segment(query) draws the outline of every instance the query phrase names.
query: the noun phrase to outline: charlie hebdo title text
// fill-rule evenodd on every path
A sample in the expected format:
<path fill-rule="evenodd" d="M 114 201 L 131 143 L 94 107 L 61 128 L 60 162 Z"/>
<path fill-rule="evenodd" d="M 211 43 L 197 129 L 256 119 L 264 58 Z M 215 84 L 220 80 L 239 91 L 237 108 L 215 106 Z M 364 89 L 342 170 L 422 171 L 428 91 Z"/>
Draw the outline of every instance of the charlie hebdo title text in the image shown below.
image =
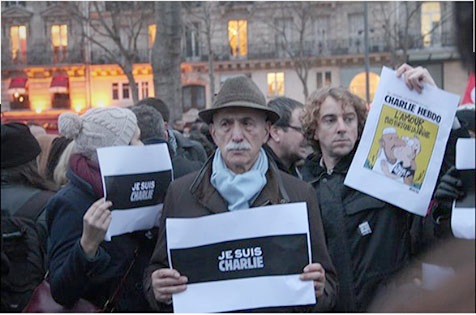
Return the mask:
<path fill-rule="evenodd" d="M 393 117 L 385 117 L 385 124 L 389 124 L 401 129 L 409 131 L 414 134 L 422 137 L 429 138 L 430 136 L 430 132 L 424 129 L 423 126 L 424 118 L 419 118 L 423 117 L 432 121 L 438 124 L 441 122 L 441 116 L 427 109 L 410 102 L 406 100 L 400 99 L 390 95 L 386 95 L 384 99 L 387 103 L 415 114 L 421 117 L 397 111 Z"/>

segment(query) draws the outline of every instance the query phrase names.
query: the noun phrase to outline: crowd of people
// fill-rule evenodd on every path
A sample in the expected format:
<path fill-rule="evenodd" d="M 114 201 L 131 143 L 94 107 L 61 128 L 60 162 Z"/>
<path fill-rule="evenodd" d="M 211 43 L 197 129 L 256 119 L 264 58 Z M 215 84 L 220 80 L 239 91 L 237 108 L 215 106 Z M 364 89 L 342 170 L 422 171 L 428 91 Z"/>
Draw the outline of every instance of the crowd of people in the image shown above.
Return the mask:
<path fill-rule="evenodd" d="M 46 276 L 54 301 L 71 310 L 82 298 L 102 310 L 122 312 L 173 312 L 172 295 L 187 290 L 188 276 L 170 267 L 165 226 L 167 218 L 190 218 L 269 205 L 303 202 L 307 205 L 312 258 L 311 263 L 303 267 L 300 280 L 313 282 L 317 303 L 313 305 L 253 309 L 259 312 L 325 312 L 474 311 L 474 241 L 458 240 L 452 237 L 450 223 L 452 201 L 465 195 L 461 180 L 454 167 L 456 139 L 474 137 L 474 106 L 458 109 L 448 142 L 434 195 L 425 217 L 421 217 L 344 185 L 344 181 L 362 135 L 368 111 L 364 101 L 344 87 L 330 87 L 314 91 L 304 104 L 284 96 L 267 101 L 255 83 L 245 75 L 225 80 L 211 107 L 199 112 L 199 118 L 185 132 L 173 129 L 168 105 L 158 98 L 147 98 L 128 108 L 112 107 L 90 109 L 85 114 L 65 113 L 58 117 L 58 135 L 45 134 L 36 124 L 8 123 L 1 125 L 2 294 L 1 311 L 18 312 L 27 305 L 34 289 Z M 172 163 L 174 178 L 167 191 L 158 227 L 112 237 L 111 241 L 103 240 L 112 219 L 111 201 L 105 200 L 97 149 L 112 146 L 143 146 L 157 143 L 167 143 Z M 464 290 L 460 295 L 443 294 L 439 287 L 424 288 L 421 271 L 422 261 L 453 268 L 455 275 L 440 283 L 455 291 Z M 420 90 L 435 84 L 427 69 L 404 64 L 395 71 L 410 89 Z M 417 155 L 418 147 L 411 139 L 390 139 L 392 132 L 388 130 L 382 135 L 383 151 L 387 158 L 396 153 L 386 149 L 385 142 L 403 140 L 411 152 Z M 28 258 L 21 253 L 21 242 L 30 230 L 36 230 L 37 244 L 28 243 Z M 36 246 L 35 257 L 31 256 L 31 246 Z M 468 62 L 474 67 L 474 52 Z M 410 293 L 424 300 L 411 299 Z M 13 229 L 26 226 L 18 233 Z"/>

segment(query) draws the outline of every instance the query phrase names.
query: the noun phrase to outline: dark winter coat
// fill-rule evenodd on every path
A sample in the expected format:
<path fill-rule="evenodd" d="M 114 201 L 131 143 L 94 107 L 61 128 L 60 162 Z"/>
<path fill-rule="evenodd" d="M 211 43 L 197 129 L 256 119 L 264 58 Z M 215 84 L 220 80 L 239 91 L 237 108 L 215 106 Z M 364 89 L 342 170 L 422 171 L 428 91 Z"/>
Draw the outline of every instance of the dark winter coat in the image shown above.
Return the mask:
<path fill-rule="evenodd" d="M 202 144 L 196 141 L 187 138 L 177 131 L 173 131 L 177 146 L 176 149 L 176 154 L 184 157 L 189 160 L 194 161 L 198 161 L 203 164 L 207 159 L 207 155 L 205 150 Z"/>
<path fill-rule="evenodd" d="M 187 174 L 199 170 L 202 166 L 204 164 L 198 161 L 193 161 L 186 158 L 182 155 L 179 155 L 173 152 L 169 143 L 165 139 L 157 137 L 151 137 L 153 138 L 144 139 L 143 142 L 146 145 L 153 144 L 166 143 L 169 149 L 169 153 L 171 157 L 173 172 L 174 180 Z"/>
<path fill-rule="evenodd" d="M 409 226 L 412 215 L 391 205 L 343 185 L 353 154 L 342 159 L 336 166 L 330 175 L 325 168 L 319 165 L 320 157 L 312 155 L 306 160 L 302 171 L 303 179 L 312 184 L 316 191 L 320 207 L 330 255 L 337 272 L 339 287 L 339 293 L 337 303 L 333 311 L 342 312 L 356 312 L 365 311 L 380 287 L 407 264 L 410 254 L 410 239 Z"/>
<path fill-rule="evenodd" d="M 272 148 L 266 144 L 263 147 L 270 158 L 271 161 L 274 162 L 278 169 L 291 175 L 297 178 L 298 178 L 302 179 L 300 174 L 295 164 L 291 165 L 289 169 L 285 167 L 285 166 L 274 152 Z"/>
<path fill-rule="evenodd" d="M 88 209 L 99 197 L 95 195 L 91 185 L 80 178 L 70 169 L 67 175 L 71 181 L 54 196 L 47 205 L 47 220 L 49 233 L 48 250 L 51 292 L 54 299 L 59 303 L 68 307 L 73 305 L 80 298 L 84 298 L 97 306 L 102 307 L 118 286 L 133 258 L 135 250 L 139 248 L 137 259 L 128 277 L 115 306 L 116 311 L 123 312 L 144 312 L 151 311 L 143 294 L 142 283 L 143 272 L 148 263 L 156 241 L 151 231 L 142 231 L 113 237 L 111 242 L 102 242 L 94 259 L 88 259 L 81 248 L 80 243 L 83 227 L 83 217 Z"/>
<path fill-rule="evenodd" d="M 156 302 L 151 285 L 151 274 L 157 269 L 169 267 L 166 252 L 165 219 L 169 217 L 196 217 L 218 213 L 228 212 L 228 204 L 210 183 L 213 155 L 200 171 L 185 176 L 170 184 L 164 204 L 163 214 L 160 220 L 159 229 L 159 239 L 153 254 L 150 265 L 146 270 L 144 277 L 144 287 L 148 301 L 154 309 L 168 312 L 172 311 L 172 306 Z M 312 254 L 312 261 L 320 263 L 326 271 L 326 281 L 324 295 L 318 299 L 318 303 L 314 310 L 319 311 L 326 311 L 331 309 L 334 303 L 337 292 L 334 268 L 327 252 L 324 233 L 322 226 L 321 217 L 314 192 L 311 186 L 277 169 L 274 164 L 270 163 L 269 169 L 266 175 L 267 183 L 255 200 L 251 203 L 251 207 L 257 207 L 266 205 L 300 201 L 307 202 L 310 226 Z M 312 307 L 302 308 L 272 308 L 252 310 L 262 312 L 282 312 L 310 310 Z"/>

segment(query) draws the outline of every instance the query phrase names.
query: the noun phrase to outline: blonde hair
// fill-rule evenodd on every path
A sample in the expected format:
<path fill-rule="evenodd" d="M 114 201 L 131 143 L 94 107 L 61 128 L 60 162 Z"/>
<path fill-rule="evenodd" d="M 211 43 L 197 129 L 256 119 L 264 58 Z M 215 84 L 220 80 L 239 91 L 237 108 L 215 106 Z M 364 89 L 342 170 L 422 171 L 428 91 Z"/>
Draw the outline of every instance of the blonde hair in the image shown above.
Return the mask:
<path fill-rule="evenodd" d="M 54 182 L 60 187 L 66 185 L 69 181 L 70 180 L 66 177 L 66 173 L 69 166 L 69 160 L 71 156 L 74 152 L 75 145 L 75 141 L 71 141 L 62 153 L 54 170 L 53 177 Z"/>
<path fill-rule="evenodd" d="M 320 153 L 320 146 L 318 141 L 314 139 L 314 136 L 318 127 L 319 121 L 319 112 L 322 104 L 328 97 L 332 97 L 335 100 L 341 102 L 343 108 L 344 106 L 350 105 L 355 109 L 358 121 L 358 139 L 360 139 L 367 115 L 367 109 L 364 100 L 349 91 L 343 87 L 326 87 L 313 92 L 307 99 L 305 108 L 301 116 L 301 120 L 306 137 L 317 153 Z"/>

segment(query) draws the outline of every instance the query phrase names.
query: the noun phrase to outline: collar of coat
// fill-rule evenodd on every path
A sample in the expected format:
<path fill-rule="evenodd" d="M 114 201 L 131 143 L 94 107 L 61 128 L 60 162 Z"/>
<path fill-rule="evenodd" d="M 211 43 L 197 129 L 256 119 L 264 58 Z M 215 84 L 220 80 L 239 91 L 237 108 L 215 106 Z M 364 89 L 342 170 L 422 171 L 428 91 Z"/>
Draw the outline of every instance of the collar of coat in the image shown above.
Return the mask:
<path fill-rule="evenodd" d="M 313 153 L 306 159 L 304 168 L 305 167 L 307 171 L 304 177 L 304 180 L 312 184 L 320 180 L 327 172 L 327 168 L 321 164 L 322 155 Z M 332 173 L 343 174 L 341 175 L 346 175 L 351 163 L 355 153 L 355 148 L 351 153 L 341 159 L 337 164 L 332 171 Z"/>
<path fill-rule="evenodd" d="M 212 212 L 217 213 L 228 211 L 227 203 L 210 182 L 210 178 L 212 173 L 212 163 L 214 154 L 209 157 L 209 158 L 196 177 L 189 189 L 191 193 L 198 201 L 201 204 Z M 284 186 L 278 169 L 274 163 L 269 163 L 269 168 L 266 174 L 267 179 L 267 183 L 261 191 L 250 203 L 250 207 L 257 207 L 275 204 L 289 203 L 289 196 Z"/>

